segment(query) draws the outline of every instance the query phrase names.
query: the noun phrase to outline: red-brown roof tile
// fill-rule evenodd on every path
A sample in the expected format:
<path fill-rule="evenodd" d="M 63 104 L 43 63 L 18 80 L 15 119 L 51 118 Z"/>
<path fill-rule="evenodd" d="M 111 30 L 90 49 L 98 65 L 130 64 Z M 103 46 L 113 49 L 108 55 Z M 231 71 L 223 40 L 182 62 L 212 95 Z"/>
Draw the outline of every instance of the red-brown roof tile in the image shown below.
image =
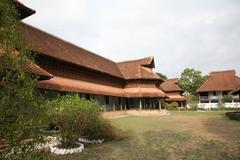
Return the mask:
<path fill-rule="evenodd" d="M 53 75 L 49 73 L 37 65 L 33 63 L 25 65 L 24 66 L 25 70 L 30 73 L 45 77 L 45 78 L 49 79 L 53 77 Z M 1 48 L 0 50 L 0 57 L 4 55 L 5 54 L 3 50 Z M 16 51 L 13 52 L 14 55 L 18 55 L 20 53 Z"/>
<path fill-rule="evenodd" d="M 231 91 L 235 89 L 236 87 L 240 85 L 240 79 L 239 77 L 235 75 L 235 70 L 226 70 L 228 71 L 224 71 L 212 72 L 209 74 L 209 76 L 208 80 L 202 85 L 198 88 L 197 92 L 201 92 L 218 91 Z"/>
<path fill-rule="evenodd" d="M 166 99 L 166 101 L 173 102 L 178 102 L 185 101 L 188 99 L 186 97 L 179 95 L 175 94 L 177 95 L 168 95 L 167 93 L 167 96 L 170 97 Z"/>
<path fill-rule="evenodd" d="M 176 78 L 172 79 L 168 79 L 163 82 L 164 83 L 161 83 L 160 87 L 164 90 L 162 91 L 168 92 L 179 91 L 179 92 L 183 91 L 178 85 L 178 79 Z"/>
<path fill-rule="evenodd" d="M 124 78 L 128 80 L 133 79 L 152 79 L 161 80 L 161 79 L 157 74 L 152 71 L 152 68 L 154 68 L 154 61 L 153 57 L 148 57 L 146 58 L 135 60 L 120 62 L 117 63 L 118 66 Z"/>
<path fill-rule="evenodd" d="M 124 90 L 121 88 L 99 84 L 94 83 L 80 80 L 72 79 L 56 76 L 55 76 L 49 80 L 47 80 L 39 81 L 36 87 L 39 88 L 54 90 L 60 91 L 73 92 L 81 93 L 96 94 L 102 95 L 117 96 L 124 97 Z"/>
<path fill-rule="evenodd" d="M 166 98 L 167 96 L 163 91 L 156 87 L 149 88 L 147 87 L 138 87 L 134 88 L 126 88 L 124 89 L 125 95 L 126 97 L 137 98 L 147 97 L 154 98 Z"/>
<path fill-rule="evenodd" d="M 50 56 L 54 58 L 77 65 L 85 67 L 104 73 L 111 75 L 116 77 L 123 78 L 123 77 L 118 67 L 115 62 L 112 61 L 91 52 L 63 40 L 47 33 L 31 26 L 23 23 L 20 24 L 21 28 L 21 31 L 22 39 L 27 46 L 33 51 L 44 55 Z"/>

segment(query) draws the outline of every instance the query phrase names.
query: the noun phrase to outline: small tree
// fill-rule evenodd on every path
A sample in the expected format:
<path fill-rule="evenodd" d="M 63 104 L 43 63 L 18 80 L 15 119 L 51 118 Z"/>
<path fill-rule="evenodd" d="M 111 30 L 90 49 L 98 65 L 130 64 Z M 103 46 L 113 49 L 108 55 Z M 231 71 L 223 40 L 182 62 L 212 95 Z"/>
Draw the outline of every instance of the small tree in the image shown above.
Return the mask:
<path fill-rule="evenodd" d="M 60 135 L 62 140 L 60 145 L 63 147 L 73 147 L 77 145 L 78 138 L 83 137 L 81 138 L 86 138 L 91 140 L 94 139 L 103 139 L 106 141 L 116 139 L 121 139 L 122 135 L 121 136 L 121 131 L 112 126 L 109 120 L 103 118 L 101 114 L 101 108 L 99 104 L 94 101 L 87 101 L 89 100 L 79 98 L 78 94 L 67 94 L 69 95 L 59 97 L 49 103 L 49 108 L 51 108 L 50 121 L 54 123 L 60 130 Z"/>
<path fill-rule="evenodd" d="M 193 69 L 194 68 L 186 68 L 182 73 L 179 82 L 180 87 L 192 94 L 195 95 L 196 95 L 196 91 L 199 86 L 203 83 L 206 78 L 207 77 L 203 77 L 201 71 Z"/>

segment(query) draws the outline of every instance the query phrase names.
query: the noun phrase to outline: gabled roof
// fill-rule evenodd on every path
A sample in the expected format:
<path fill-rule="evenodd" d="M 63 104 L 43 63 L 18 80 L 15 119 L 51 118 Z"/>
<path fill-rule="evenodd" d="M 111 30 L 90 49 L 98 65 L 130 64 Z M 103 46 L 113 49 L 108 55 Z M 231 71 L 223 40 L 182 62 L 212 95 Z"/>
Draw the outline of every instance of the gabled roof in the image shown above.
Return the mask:
<path fill-rule="evenodd" d="M 178 85 L 178 79 L 176 78 L 172 79 L 168 79 L 163 82 L 164 83 L 161 83 L 160 87 L 164 90 L 162 91 L 168 92 L 179 91 L 179 92 L 183 91 Z"/>
<path fill-rule="evenodd" d="M 24 23 L 20 23 L 22 40 L 31 50 L 40 54 L 46 55 L 57 59 L 63 61 L 84 67 L 113 76 L 121 78 L 123 78 L 123 77 L 116 63 L 110 60 L 93 53 L 61 39 L 47 33 L 31 26 Z"/>
<path fill-rule="evenodd" d="M 228 70 L 226 71 L 211 72 L 209 75 L 209 76 L 208 80 L 198 88 L 197 92 L 201 92 L 218 91 L 231 91 L 235 89 L 239 84 L 240 86 L 240 79 L 239 77 L 235 75 L 235 70 Z"/>
<path fill-rule="evenodd" d="M 26 6 L 17 0 L 15 0 L 13 1 L 15 6 L 16 6 L 16 10 L 17 8 L 19 15 L 20 13 L 20 17 L 19 17 L 21 20 L 34 14 L 35 12 L 36 14 L 35 10 L 32 9 Z"/>
<path fill-rule="evenodd" d="M 151 69 L 155 67 L 154 60 L 154 58 L 152 57 L 149 57 L 141 59 L 135 60 L 134 60 L 119 62 L 117 64 L 124 78 L 128 80 L 133 79 L 152 79 L 161 80 L 161 78 L 155 73 Z"/>

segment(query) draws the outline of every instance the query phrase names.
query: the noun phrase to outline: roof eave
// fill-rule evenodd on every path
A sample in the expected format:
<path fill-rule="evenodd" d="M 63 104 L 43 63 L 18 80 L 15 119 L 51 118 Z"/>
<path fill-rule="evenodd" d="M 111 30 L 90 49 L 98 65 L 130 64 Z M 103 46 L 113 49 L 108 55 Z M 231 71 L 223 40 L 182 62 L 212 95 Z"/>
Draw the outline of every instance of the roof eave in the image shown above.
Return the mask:
<path fill-rule="evenodd" d="M 36 13 L 36 11 L 26 6 L 17 0 L 14 0 L 14 4 L 16 7 L 20 15 L 19 19 L 20 18 L 22 20 Z"/>

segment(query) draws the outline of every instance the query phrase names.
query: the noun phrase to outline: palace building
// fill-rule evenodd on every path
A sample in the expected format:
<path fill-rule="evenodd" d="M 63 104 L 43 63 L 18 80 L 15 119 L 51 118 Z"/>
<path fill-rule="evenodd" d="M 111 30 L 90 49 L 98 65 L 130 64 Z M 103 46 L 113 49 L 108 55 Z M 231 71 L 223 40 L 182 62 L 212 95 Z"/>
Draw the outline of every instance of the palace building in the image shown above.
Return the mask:
<path fill-rule="evenodd" d="M 95 100 L 106 107 L 106 110 L 119 110 L 128 109 L 136 107 L 140 109 L 145 109 L 150 108 L 154 109 L 161 108 L 161 100 L 167 98 L 167 95 L 161 90 L 160 86 L 163 81 L 153 70 L 155 66 L 154 57 L 148 57 L 140 59 L 121 62 L 115 62 L 68 42 L 50 34 L 22 22 L 20 22 L 21 38 L 22 42 L 30 49 L 33 54 L 36 54 L 36 66 L 49 77 L 38 81 L 36 87 L 41 92 L 48 95 L 72 93 L 78 93 L 80 97 Z M 27 7 L 18 1 L 14 0 L 20 15 L 21 20 L 35 13 L 35 11 Z"/>

